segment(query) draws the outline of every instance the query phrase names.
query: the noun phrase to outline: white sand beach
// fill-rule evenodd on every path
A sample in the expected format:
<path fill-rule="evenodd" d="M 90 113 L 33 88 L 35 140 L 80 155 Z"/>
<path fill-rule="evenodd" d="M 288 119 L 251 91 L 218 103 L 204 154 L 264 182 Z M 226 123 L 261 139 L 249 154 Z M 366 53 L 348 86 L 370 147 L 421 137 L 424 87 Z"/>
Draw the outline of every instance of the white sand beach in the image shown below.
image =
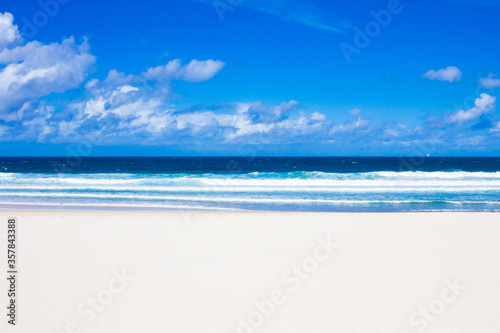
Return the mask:
<path fill-rule="evenodd" d="M 500 332 L 500 215 L 493 213 L 393 213 L 386 214 L 324 213 L 202 213 L 27 211 L 1 211 L 1 270 L 6 273 L 6 219 L 11 216 L 18 219 L 18 260 L 19 264 L 17 326 L 8 325 L 4 313 L 0 325 L 0 332 L 69 332 L 124 333 L 129 332 L 216 333 L 220 332 L 313 333 L 351 332 L 361 333 L 388 332 L 473 332 L 496 333 Z M 0 284 L 2 307 L 5 313 L 7 281 L 3 277 Z"/>

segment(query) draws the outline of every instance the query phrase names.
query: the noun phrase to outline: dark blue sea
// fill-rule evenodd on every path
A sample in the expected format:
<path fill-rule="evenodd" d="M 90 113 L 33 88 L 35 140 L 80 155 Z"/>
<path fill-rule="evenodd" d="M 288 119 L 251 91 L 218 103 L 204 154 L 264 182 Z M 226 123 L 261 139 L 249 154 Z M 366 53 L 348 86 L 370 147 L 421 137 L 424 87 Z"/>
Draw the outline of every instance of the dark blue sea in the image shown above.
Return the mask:
<path fill-rule="evenodd" d="M 500 158 L 494 157 L 130 157 L 0 157 L 0 208 L 88 209 L 117 210 L 125 209 L 211 211 L 281 211 L 356 212 L 477 211 L 500 211 Z"/>

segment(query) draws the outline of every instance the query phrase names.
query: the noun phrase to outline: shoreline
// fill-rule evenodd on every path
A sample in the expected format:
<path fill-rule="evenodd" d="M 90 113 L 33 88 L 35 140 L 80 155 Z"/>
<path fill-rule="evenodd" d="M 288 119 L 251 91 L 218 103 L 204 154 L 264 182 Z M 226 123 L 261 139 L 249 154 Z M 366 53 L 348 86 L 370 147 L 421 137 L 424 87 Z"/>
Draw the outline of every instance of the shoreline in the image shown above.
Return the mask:
<path fill-rule="evenodd" d="M 245 212 L 236 210 L 219 208 L 221 209 L 194 209 L 174 208 L 152 207 L 128 206 L 91 205 L 66 205 L 44 204 L 0 204 L 0 213 L 3 211 L 14 211 L 18 210 L 35 211 L 52 211 L 56 212 L 58 211 L 93 212 L 128 212 L 132 211 L 143 212 L 198 212 L 212 212 L 216 213 L 221 212 Z"/>
<path fill-rule="evenodd" d="M 480 211 L 466 210 L 463 211 L 450 209 L 446 210 L 441 209 L 429 210 L 408 211 L 400 210 L 365 210 L 351 211 L 347 210 L 331 211 L 311 211 L 289 210 L 250 210 L 226 208 L 187 209 L 183 208 L 148 207 L 130 206 L 116 206 L 74 205 L 65 205 L 61 206 L 49 204 L 43 205 L 27 205 L 21 204 L 17 205 L 9 204 L 0 204 L 0 216 L 6 212 L 14 212 L 18 211 L 23 212 L 42 213 L 40 212 L 49 213 L 53 212 L 66 213 L 72 212 L 79 213 L 131 213 L 135 212 L 140 213 L 153 213 L 158 214 L 181 213 L 233 214 L 231 213 L 252 214 L 348 214 L 411 214 L 499 214 L 500 210 L 484 210 Z"/>

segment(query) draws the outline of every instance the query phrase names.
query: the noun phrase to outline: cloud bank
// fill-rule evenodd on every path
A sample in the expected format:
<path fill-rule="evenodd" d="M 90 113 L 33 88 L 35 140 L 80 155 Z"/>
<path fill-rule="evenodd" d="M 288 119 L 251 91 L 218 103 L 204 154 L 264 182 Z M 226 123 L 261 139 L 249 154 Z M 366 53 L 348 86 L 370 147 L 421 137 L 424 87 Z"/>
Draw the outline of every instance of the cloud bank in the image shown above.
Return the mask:
<path fill-rule="evenodd" d="M 32 142 L 55 144 L 89 143 L 93 145 L 165 146 L 202 147 L 206 150 L 226 150 L 247 145 L 289 147 L 289 154 L 298 145 L 310 151 L 323 151 L 332 147 L 340 147 L 345 153 L 362 151 L 365 147 L 373 152 L 398 150 L 410 154 L 420 147 L 431 147 L 487 149 L 500 141 L 500 122 L 494 116 L 496 97 L 485 93 L 478 96 L 472 108 L 441 114 L 429 119 L 421 126 L 413 127 L 398 123 L 375 123 L 358 108 L 347 110 L 333 121 L 323 113 L 307 109 L 299 101 L 293 100 L 265 103 L 258 101 L 234 102 L 180 109 L 177 104 L 180 98 L 173 90 L 175 80 L 195 84 L 202 84 L 224 70 L 226 64 L 220 60 L 192 60 L 184 62 L 180 59 L 173 59 L 159 66 L 147 68 L 140 74 L 121 73 L 113 68 L 103 80 L 91 77 L 92 68 L 97 60 L 90 52 L 88 41 L 76 42 L 72 36 L 58 43 L 44 44 L 37 41 L 24 43 L 11 14 L 5 13 L 0 16 L 0 142 Z M 454 82 L 463 75 L 455 66 L 426 73 L 427 78 Z M 491 85 L 491 81 L 484 81 L 484 86 Z M 71 99 L 66 93 L 73 90 Z"/>

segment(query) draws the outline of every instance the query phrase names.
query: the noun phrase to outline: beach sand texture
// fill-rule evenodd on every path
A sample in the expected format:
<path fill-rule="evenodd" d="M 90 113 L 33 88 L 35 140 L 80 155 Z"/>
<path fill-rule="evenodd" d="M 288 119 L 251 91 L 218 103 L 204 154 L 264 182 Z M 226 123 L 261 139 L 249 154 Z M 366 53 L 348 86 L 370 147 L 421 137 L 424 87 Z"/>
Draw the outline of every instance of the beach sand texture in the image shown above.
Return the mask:
<path fill-rule="evenodd" d="M 17 324 L 14 328 L 7 325 L 4 313 L 0 326 L 2 332 L 94 332 L 98 333 L 131 332 L 217 332 L 320 333 L 343 332 L 371 333 L 378 332 L 471 332 L 496 333 L 500 332 L 500 215 L 496 213 L 232 213 L 143 212 L 1 211 L 1 219 L 18 218 L 18 242 L 19 266 Z M 5 313 L 7 282 L 3 277 L 0 284 L 3 307 Z M 2 251 L 6 248 L 5 230 L 2 226 Z M 2 272 L 6 271 L 5 254 L 1 262 Z"/>

